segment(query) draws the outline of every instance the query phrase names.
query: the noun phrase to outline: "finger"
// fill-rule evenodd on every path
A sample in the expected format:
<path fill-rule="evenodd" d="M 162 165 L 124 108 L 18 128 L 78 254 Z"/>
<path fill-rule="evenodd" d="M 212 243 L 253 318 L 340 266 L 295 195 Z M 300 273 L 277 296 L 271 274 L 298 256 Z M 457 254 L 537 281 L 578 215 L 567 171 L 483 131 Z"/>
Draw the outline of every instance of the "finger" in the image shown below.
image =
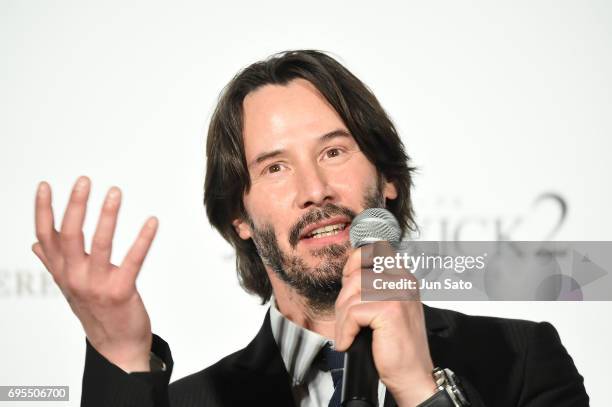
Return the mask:
<path fill-rule="evenodd" d="M 378 241 L 373 244 L 373 254 L 376 256 L 381 256 L 394 257 L 397 252 L 394 248 L 389 241 Z"/>
<path fill-rule="evenodd" d="M 41 250 L 45 252 L 45 257 L 50 260 L 56 257 L 60 254 L 59 239 L 58 234 L 54 226 L 54 218 L 51 204 L 52 200 L 51 188 L 47 182 L 43 181 L 38 185 L 35 201 L 35 231 Z M 48 267 L 49 271 L 52 271 L 52 268 Z"/>
<path fill-rule="evenodd" d="M 362 269 L 372 269 L 373 265 L 373 256 L 380 255 L 382 247 L 390 246 L 388 242 L 382 242 L 377 242 L 363 246 L 354 250 L 348 258 L 343 269 L 343 277 L 350 277 L 352 273 L 354 273 Z M 389 252 L 385 249 L 385 256 L 394 256 L 393 252 Z"/>
<path fill-rule="evenodd" d="M 340 322 L 344 320 L 345 316 L 349 310 L 353 305 L 361 304 L 361 299 L 359 293 L 355 293 L 345 299 L 343 305 L 335 308 L 336 325 L 334 326 L 339 329 L 341 325 Z"/>
<path fill-rule="evenodd" d="M 342 284 L 342 288 L 339 293 L 335 303 L 335 308 L 338 309 L 345 306 L 347 299 L 358 293 L 361 298 L 361 277 L 360 273 L 353 273 L 351 278 L 343 278 Z"/>
<path fill-rule="evenodd" d="M 51 272 L 52 268 L 50 263 L 43 251 L 41 244 L 37 242 L 33 244 L 31 248 L 34 253 L 39 259 L 43 264 L 48 271 Z"/>
<path fill-rule="evenodd" d="M 141 230 L 136 240 L 126 255 L 122 263 L 121 267 L 125 272 L 126 277 L 135 280 L 141 268 L 145 258 L 149 250 L 156 233 L 158 225 L 158 221 L 156 217 L 150 217 L 141 229 Z"/>
<path fill-rule="evenodd" d="M 352 273 L 358 270 L 361 270 L 361 254 L 362 248 L 357 248 L 350 254 L 343 268 L 343 277 L 342 275 L 343 280 L 350 277 Z"/>
<path fill-rule="evenodd" d="M 83 231 L 82 231 L 90 188 L 90 181 L 88 177 L 83 176 L 78 179 L 73 188 L 68 205 L 65 212 L 60 233 L 60 239 L 61 249 L 67 263 L 77 263 L 85 258 Z"/>
<path fill-rule="evenodd" d="M 346 309 L 346 311 L 342 313 L 336 323 L 335 341 L 334 346 L 337 351 L 345 351 L 349 348 L 358 332 L 364 327 L 371 326 L 373 321 L 376 316 L 378 311 L 378 307 L 376 303 L 355 303 Z"/>
<path fill-rule="evenodd" d="M 121 201 L 121 193 L 120 189 L 116 187 L 112 187 L 108 192 L 102 207 L 96 230 L 92 239 L 91 252 L 90 251 L 91 270 L 94 274 L 103 272 L 109 270 L 109 265 L 112 252 L 112 244 L 117 222 L 117 217 Z"/>

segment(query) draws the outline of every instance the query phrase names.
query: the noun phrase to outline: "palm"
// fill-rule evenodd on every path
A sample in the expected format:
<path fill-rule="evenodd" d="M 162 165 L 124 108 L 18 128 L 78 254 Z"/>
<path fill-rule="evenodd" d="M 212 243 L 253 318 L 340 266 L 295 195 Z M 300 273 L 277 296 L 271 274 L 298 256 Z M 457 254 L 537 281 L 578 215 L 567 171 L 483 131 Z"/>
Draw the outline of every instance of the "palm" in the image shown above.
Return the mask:
<path fill-rule="evenodd" d="M 72 310 L 79 319 L 91 344 L 103 355 L 116 364 L 126 369 L 146 369 L 152 336 L 150 320 L 135 283 L 136 279 L 156 232 L 157 220 L 150 217 L 119 267 L 110 263 L 112 244 L 120 202 L 120 190 L 112 187 L 104 203 L 89 253 L 85 252 L 82 230 L 89 192 L 89 180 L 82 176 L 73 191 L 63 219 L 60 231 L 55 230 L 51 201 L 51 189 L 46 183 L 41 183 L 36 200 L 36 231 L 39 242 L 33 244 L 33 250 L 51 274 L 69 303 Z"/>

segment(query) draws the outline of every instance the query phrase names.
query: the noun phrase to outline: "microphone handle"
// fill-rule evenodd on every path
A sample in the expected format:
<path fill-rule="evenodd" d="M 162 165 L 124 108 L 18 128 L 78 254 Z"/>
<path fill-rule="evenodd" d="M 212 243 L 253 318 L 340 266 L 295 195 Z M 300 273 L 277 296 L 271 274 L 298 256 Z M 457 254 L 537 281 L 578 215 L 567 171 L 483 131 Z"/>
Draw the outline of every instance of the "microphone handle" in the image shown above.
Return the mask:
<path fill-rule="evenodd" d="M 366 327 L 360 330 L 345 355 L 341 403 L 342 407 L 378 407 L 378 384 L 379 378 L 378 373 L 375 367 L 372 352 L 372 328 Z"/>

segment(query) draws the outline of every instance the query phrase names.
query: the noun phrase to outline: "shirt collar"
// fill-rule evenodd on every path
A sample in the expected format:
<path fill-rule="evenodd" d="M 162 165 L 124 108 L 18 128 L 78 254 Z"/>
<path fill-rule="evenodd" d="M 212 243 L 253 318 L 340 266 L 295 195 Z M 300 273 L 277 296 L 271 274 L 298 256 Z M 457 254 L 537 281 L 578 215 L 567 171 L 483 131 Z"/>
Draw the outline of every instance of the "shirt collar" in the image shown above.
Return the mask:
<path fill-rule="evenodd" d="M 278 310 L 274 297 L 272 297 L 270 303 L 270 320 L 272 333 L 279 349 L 287 371 L 292 379 L 294 385 L 298 385 L 302 383 L 311 366 L 313 361 L 321 349 L 328 343 L 333 346 L 333 341 L 298 325 L 288 319 Z"/>

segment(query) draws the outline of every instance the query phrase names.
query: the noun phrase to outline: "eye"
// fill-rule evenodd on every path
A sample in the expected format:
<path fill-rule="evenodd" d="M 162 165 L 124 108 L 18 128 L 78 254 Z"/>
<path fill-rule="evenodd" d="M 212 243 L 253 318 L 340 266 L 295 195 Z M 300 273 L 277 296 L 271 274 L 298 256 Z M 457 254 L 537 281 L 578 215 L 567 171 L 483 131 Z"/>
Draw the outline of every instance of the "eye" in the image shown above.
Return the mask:
<path fill-rule="evenodd" d="M 276 173 L 281 171 L 282 169 L 282 168 L 281 164 L 276 163 L 278 164 L 273 164 L 269 166 L 264 169 L 264 173 Z"/>
<path fill-rule="evenodd" d="M 343 153 L 343 152 L 341 149 L 337 148 L 330 148 L 325 152 L 325 156 L 328 158 L 333 158 L 337 157 Z"/>

